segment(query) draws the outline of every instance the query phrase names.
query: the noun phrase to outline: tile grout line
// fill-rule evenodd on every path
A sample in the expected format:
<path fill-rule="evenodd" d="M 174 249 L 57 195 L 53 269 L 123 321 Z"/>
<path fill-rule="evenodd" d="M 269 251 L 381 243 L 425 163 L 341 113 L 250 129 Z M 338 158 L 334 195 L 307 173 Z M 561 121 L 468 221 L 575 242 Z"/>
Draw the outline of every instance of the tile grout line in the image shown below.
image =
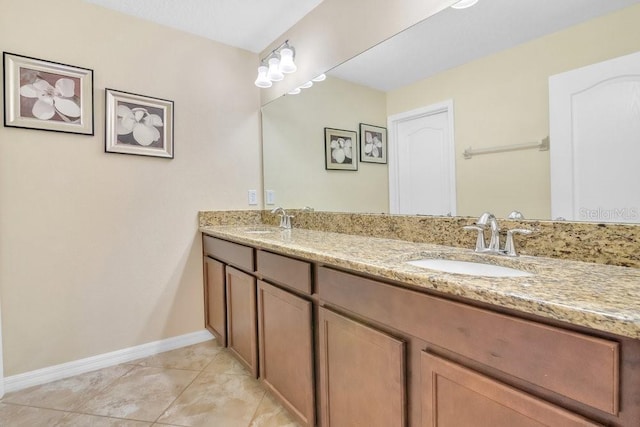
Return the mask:
<path fill-rule="evenodd" d="M 266 395 L 267 391 L 265 389 L 263 392 L 263 395 L 259 402 L 254 411 L 247 427 L 251 427 L 252 424 L 256 417 L 258 411 L 263 402 L 266 397 Z M 263 385 L 260 382 L 261 386 Z"/>
<path fill-rule="evenodd" d="M 174 403 L 178 400 L 193 383 L 201 376 L 205 369 L 217 355 L 211 359 L 211 360 L 204 368 L 196 372 L 198 372 L 198 373 L 190 383 L 176 396 L 174 400 L 172 400 L 169 404 L 152 423 L 153 424 L 159 423 L 158 422 L 158 421 Z M 190 370 L 193 372 L 196 370 Z M 167 368 L 162 368 L 165 369 Z"/>

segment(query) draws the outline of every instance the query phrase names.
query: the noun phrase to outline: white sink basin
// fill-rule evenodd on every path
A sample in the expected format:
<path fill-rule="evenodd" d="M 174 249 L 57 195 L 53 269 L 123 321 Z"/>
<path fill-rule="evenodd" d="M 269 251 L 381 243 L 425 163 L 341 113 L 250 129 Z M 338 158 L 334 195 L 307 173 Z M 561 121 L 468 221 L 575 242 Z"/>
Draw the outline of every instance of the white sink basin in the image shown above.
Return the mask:
<path fill-rule="evenodd" d="M 258 228 L 254 228 L 252 229 L 248 229 L 244 231 L 245 233 L 252 234 L 268 234 L 273 233 L 277 230 L 271 229 Z"/>
<path fill-rule="evenodd" d="M 493 277 L 522 277 L 533 276 L 533 273 L 512 268 L 476 262 L 440 259 L 423 259 L 419 260 L 406 262 L 408 264 L 423 268 L 442 272 L 459 274 L 476 276 Z"/>

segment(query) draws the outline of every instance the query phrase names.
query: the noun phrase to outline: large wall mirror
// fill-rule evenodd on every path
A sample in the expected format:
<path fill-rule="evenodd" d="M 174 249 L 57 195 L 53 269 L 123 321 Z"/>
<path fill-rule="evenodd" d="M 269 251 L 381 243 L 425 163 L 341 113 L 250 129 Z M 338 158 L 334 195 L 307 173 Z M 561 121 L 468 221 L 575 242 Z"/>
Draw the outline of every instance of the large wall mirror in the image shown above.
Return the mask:
<path fill-rule="evenodd" d="M 351 155 L 357 158 L 357 170 L 326 170 L 324 127 L 359 132 L 361 123 L 382 127 L 388 127 L 388 118 L 447 102 L 452 106 L 451 119 L 455 176 L 454 181 L 455 215 L 475 217 L 487 209 L 504 218 L 513 210 L 521 211 L 527 219 L 551 219 L 550 151 L 535 149 L 520 149 L 464 158 L 465 150 L 517 145 L 544 141 L 549 135 L 549 77 L 592 64 L 640 51 L 640 0 L 480 0 L 476 6 L 462 10 L 447 9 L 328 72 L 327 79 L 295 95 L 286 95 L 262 107 L 263 134 L 264 190 L 273 194 L 273 204 L 290 208 L 312 207 L 322 211 L 388 213 L 390 208 L 389 164 L 360 162 L 359 140 L 354 141 Z M 639 183 L 621 183 L 636 195 Z M 415 182 L 416 186 L 428 186 L 430 182 Z"/>

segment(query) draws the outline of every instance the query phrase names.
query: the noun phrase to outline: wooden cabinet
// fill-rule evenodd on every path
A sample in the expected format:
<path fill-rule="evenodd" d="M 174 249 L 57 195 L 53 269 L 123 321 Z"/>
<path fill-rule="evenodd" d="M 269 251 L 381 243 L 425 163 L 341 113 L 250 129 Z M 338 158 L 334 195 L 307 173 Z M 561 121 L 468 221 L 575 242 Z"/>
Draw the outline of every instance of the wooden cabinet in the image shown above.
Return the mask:
<path fill-rule="evenodd" d="M 299 258 L 295 258 L 204 235 L 206 316 L 207 327 L 223 342 L 225 335 L 229 349 L 258 378 L 304 427 L 381 426 L 444 427 L 559 426 L 585 426 L 638 427 L 640 412 L 640 341 L 500 308 L 378 280 Z"/>
<path fill-rule="evenodd" d="M 247 368 L 254 376 L 258 377 L 257 340 L 256 284 L 256 278 L 232 267 L 226 266 L 227 336 L 228 348 Z"/>
<path fill-rule="evenodd" d="M 227 346 L 226 333 L 226 300 L 225 277 L 225 268 L 224 264 L 205 255 L 204 260 L 205 307 L 205 325 L 208 330 L 214 334 L 222 346 Z"/>
<path fill-rule="evenodd" d="M 313 427 L 315 423 L 315 415 L 312 320 L 312 303 L 291 293 L 262 281 L 258 281 L 258 314 L 260 378 L 263 383 L 298 420 L 304 426 Z"/>
<path fill-rule="evenodd" d="M 321 298 L 366 318 L 383 324 L 431 344 L 512 376 L 613 415 L 618 414 L 619 382 L 619 343 L 506 315 L 391 285 L 374 280 L 327 268 L 320 268 L 318 272 L 318 292 Z"/>
<path fill-rule="evenodd" d="M 319 367 L 321 402 L 320 424 L 325 427 L 359 426 L 376 427 L 398 427 L 406 425 L 406 402 L 405 347 L 404 342 L 382 332 L 321 307 L 319 311 Z"/>
<path fill-rule="evenodd" d="M 506 385 L 474 371 L 452 362 L 425 352 L 421 356 L 422 394 L 422 427 L 473 427 L 480 426 L 503 427 L 531 427 L 546 426 L 583 427 L 600 425 L 549 403 Z"/>

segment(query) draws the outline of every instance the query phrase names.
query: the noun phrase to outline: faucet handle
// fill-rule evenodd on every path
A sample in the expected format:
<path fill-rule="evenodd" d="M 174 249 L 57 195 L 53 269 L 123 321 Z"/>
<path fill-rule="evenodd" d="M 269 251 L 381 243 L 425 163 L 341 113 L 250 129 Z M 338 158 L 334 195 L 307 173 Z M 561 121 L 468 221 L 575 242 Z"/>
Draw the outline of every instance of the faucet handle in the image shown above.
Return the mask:
<path fill-rule="evenodd" d="M 486 248 L 484 233 L 485 225 L 468 225 L 463 227 L 464 230 L 472 230 L 478 232 L 476 242 L 476 246 L 475 251 L 478 252 L 484 251 Z"/>
<path fill-rule="evenodd" d="M 514 240 L 513 235 L 518 234 L 528 235 L 533 233 L 533 230 L 527 229 L 512 229 L 507 231 L 507 236 L 505 246 L 505 254 L 508 256 L 514 256 L 512 257 L 518 256 L 516 249 Z"/>

